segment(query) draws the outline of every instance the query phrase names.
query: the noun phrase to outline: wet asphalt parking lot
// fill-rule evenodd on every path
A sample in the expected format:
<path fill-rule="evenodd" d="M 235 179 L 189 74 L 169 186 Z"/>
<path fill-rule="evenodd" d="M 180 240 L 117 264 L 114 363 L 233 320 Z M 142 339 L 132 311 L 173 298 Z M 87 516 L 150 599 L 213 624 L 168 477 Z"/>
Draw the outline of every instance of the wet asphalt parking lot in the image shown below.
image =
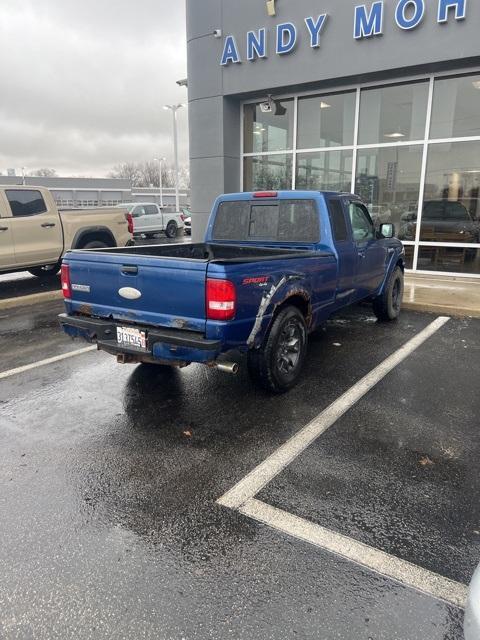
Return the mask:
<path fill-rule="evenodd" d="M 243 360 L 236 378 L 195 365 L 167 373 L 154 367 L 118 365 L 112 357 L 92 351 L 5 376 L 17 368 L 84 348 L 61 334 L 55 321 L 62 302 L 56 301 L 0 312 L 0 489 L 0 638 L 7 640 L 38 638 L 158 638 L 162 639 L 303 638 L 372 640 L 462 639 L 463 591 L 480 559 L 479 456 L 480 320 L 449 319 L 379 379 L 330 425 L 263 481 L 241 506 L 228 507 L 216 502 L 253 471 L 286 443 L 294 444 L 310 422 L 318 426 L 332 403 L 435 322 L 435 316 L 405 311 L 396 325 L 378 324 L 367 306 L 339 315 L 311 339 L 308 363 L 301 384 L 285 396 L 271 397 L 251 386 Z"/>

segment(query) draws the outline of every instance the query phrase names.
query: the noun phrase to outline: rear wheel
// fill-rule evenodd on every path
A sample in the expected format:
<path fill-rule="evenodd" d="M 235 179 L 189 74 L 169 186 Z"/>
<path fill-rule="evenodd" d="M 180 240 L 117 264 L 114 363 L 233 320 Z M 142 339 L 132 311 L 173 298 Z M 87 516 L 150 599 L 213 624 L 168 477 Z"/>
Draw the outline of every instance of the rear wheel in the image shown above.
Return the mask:
<path fill-rule="evenodd" d="M 308 340 L 305 320 L 300 310 L 292 306 L 288 306 L 281 310 L 274 320 L 271 328 L 260 349 L 250 351 L 248 355 L 248 367 L 251 378 L 258 384 L 272 393 L 281 394 L 292 388 L 298 383 L 306 357 Z"/>
<path fill-rule="evenodd" d="M 404 276 L 401 267 L 396 267 L 392 274 L 388 283 L 381 295 L 374 299 L 373 304 L 373 309 L 375 314 L 380 321 L 392 321 L 397 319 L 400 313 L 403 299 L 404 287 Z"/>
<path fill-rule="evenodd" d="M 61 266 L 61 260 L 54 264 L 37 267 L 30 268 L 28 271 L 33 275 L 41 279 L 48 279 L 55 278 L 59 271 Z"/>
<path fill-rule="evenodd" d="M 171 220 L 167 225 L 166 230 L 165 232 L 167 237 L 172 239 L 176 237 L 178 232 L 178 227 L 175 221 Z"/>
<path fill-rule="evenodd" d="M 84 246 L 80 248 L 85 249 L 94 249 L 107 248 L 108 246 L 105 242 L 99 241 L 90 241 Z"/>

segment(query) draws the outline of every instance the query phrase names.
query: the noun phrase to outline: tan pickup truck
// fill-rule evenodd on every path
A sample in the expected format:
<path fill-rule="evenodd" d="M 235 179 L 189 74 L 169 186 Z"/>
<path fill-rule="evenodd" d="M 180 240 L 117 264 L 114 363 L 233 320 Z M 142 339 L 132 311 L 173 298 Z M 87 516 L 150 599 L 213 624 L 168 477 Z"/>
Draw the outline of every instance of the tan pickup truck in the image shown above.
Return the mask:
<path fill-rule="evenodd" d="M 63 254 L 70 249 L 88 249 L 108 247 L 121 247 L 133 244 L 133 219 L 127 211 L 116 208 L 101 208 L 66 210 L 58 210 L 55 201 L 48 190 L 40 187 L 0 186 L 0 273 L 5 273 L 26 270 L 40 278 L 52 277 L 58 272 Z"/>

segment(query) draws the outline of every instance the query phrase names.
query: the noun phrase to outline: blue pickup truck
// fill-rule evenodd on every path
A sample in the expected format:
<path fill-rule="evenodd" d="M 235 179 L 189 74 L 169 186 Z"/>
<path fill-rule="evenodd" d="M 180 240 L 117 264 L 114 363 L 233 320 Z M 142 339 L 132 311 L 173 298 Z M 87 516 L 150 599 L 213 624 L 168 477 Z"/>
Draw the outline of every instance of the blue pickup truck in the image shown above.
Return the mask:
<path fill-rule="evenodd" d="M 223 195 L 216 200 L 208 225 L 204 243 L 145 246 L 67 252 L 62 265 L 62 285 L 67 312 L 59 317 L 66 334 L 97 344 L 99 349 L 115 355 L 120 363 L 154 363 L 165 366 L 183 367 L 195 362 L 233 373 L 239 369 L 234 358 L 228 358 L 228 353 L 246 352 L 249 371 L 255 382 L 274 393 L 286 392 L 298 382 L 307 352 L 308 335 L 340 309 L 362 300 L 371 301 L 379 321 L 392 321 L 399 316 L 403 294 L 404 252 L 402 243 L 394 237 L 395 230 L 392 224 L 384 224 L 376 229 L 367 209 L 358 196 L 332 192 L 275 191 Z"/>

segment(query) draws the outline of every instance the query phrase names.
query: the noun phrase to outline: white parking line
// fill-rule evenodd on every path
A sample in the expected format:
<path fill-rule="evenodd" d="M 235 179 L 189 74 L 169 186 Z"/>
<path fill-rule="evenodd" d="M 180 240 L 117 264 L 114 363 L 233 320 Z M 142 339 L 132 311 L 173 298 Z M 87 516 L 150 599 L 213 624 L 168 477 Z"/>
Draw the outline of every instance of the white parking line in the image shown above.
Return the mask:
<path fill-rule="evenodd" d="M 379 382 L 449 321 L 450 317 L 439 317 L 417 335 L 365 376 L 321 413 L 311 422 L 291 438 L 231 489 L 217 500 L 218 504 L 234 509 L 238 509 L 248 500 L 252 498 L 278 474 L 365 395 Z"/>
<path fill-rule="evenodd" d="M 9 370 L 0 373 L 0 379 L 6 378 L 50 364 L 71 358 L 92 351 L 97 350 L 97 346 L 90 346 L 78 350 L 69 352 L 33 363 Z"/>
<path fill-rule="evenodd" d="M 423 568 L 320 526 L 264 503 L 255 499 L 250 499 L 239 509 L 240 513 L 289 535 L 341 556 L 372 571 L 392 579 L 402 584 L 461 608 L 465 607 L 468 589 L 465 585 L 441 576 Z"/>

